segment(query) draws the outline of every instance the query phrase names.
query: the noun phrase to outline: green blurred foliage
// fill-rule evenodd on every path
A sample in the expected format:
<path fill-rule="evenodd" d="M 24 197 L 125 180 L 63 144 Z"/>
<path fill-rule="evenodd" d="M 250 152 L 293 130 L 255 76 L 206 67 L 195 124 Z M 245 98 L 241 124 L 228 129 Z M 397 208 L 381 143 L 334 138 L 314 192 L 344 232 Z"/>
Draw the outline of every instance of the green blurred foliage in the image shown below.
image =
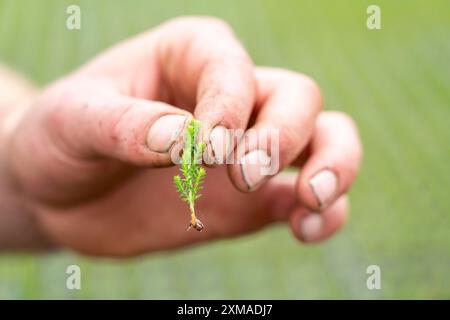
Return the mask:
<path fill-rule="evenodd" d="M 0 0 L 0 58 L 43 85 L 69 72 L 115 42 L 152 27 L 169 18 L 181 15 L 214 15 L 227 20 L 235 29 L 257 64 L 285 67 L 309 74 L 321 85 L 326 107 L 350 113 L 358 122 L 365 149 L 365 159 L 361 174 L 351 193 L 353 215 L 344 231 L 324 245 L 305 247 L 293 240 L 286 226 L 278 226 L 253 235 L 176 252 L 152 255 L 125 261 L 90 259 L 67 253 L 41 256 L 0 255 L 0 298 L 284 298 L 450 298 L 450 130 L 450 71 L 449 64 L 450 1 L 436 1 L 293 1 L 246 0 L 236 1 L 111 1 L 68 1 Z M 70 263 L 82 266 L 82 291 L 68 291 L 65 287 L 65 269 Z M 82 30 L 70 31 L 65 28 L 66 6 L 77 3 L 82 9 Z M 369 291 L 366 287 L 366 267 L 373 263 L 382 268 L 382 290 Z M 382 11 L 382 31 L 366 29 L 366 9 L 369 4 L 378 4 Z"/>

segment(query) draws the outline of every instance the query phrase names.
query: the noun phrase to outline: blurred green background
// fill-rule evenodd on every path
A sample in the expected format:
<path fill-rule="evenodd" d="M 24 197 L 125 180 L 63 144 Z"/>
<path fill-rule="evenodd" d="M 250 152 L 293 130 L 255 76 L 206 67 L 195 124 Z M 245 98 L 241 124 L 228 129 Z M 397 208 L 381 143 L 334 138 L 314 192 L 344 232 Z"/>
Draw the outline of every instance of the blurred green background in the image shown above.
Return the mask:
<path fill-rule="evenodd" d="M 65 74 L 115 42 L 153 26 L 171 17 L 189 14 L 214 15 L 226 19 L 235 29 L 257 64 L 285 67 L 309 74 L 321 85 L 327 109 L 345 110 L 358 121 L 365 149 L 365 160 L 361 174 L 351 193 L 353 215 L 344 231 L 324 245 L 306 247 L 297 243 L 284 225 L 252 235 L 177 252 L 153 255 L 125 261 L 90 259 L 67 253 L 41 256 L 0 255 L 0 298 L 283 298 L 450 298 L 450 42 L 450 1 L 246 1 L 32 1 L 0 0 L 0 59 L 20 70 L 42 85 Z M 82 291 L 68 291 L 65 287 L 65 269 L 70 263 L 82 266 Z M 66 6 L 78 3 L 82 12 L 82 31 L 70 31 L 65 28 Z M 382 290 L 369 291 L 366 287 L 366 267 L 372 264 L 380 265 L 382 272 Z M 370 3 L 381 6 L 382 30 L 368 30 L 366 9 Z"/>

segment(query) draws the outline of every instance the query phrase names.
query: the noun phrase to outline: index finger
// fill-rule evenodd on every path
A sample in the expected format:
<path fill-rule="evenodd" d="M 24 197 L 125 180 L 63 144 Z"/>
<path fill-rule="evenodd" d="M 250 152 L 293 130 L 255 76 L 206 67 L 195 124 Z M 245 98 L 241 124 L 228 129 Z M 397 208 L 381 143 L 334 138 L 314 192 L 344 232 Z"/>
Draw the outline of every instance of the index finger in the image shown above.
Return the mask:
<path fill-rule="evenodd" d="M 213 18 L 191 18 L 177 19 L 164 26 L 160 44 L 161 70 L 164 79 L 167 79 L 168 87 L 173 89 L 174 96 L 181 100 L 195 105 L 194 116 L 204 122 L 203 131 L 203 137 L 211 146 L 214 163 L 223 163 L 226 157 L 232 148 L 231 134 L 226 129 L 246 129 L 254 104 L 256 86 L 252 61 L 227 24 L 220 20 Z"/>

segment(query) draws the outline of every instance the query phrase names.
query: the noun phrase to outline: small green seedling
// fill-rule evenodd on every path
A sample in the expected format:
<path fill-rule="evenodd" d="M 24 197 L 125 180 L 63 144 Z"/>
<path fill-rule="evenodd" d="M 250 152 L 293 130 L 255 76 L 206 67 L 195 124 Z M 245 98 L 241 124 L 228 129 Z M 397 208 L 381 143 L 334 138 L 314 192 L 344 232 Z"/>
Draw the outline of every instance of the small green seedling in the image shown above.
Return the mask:
<path fill-rule="evenodd" d="M 188 229 L 193 228 L 199 231 L 201 231 L 204 227 L 201 221 L 196 217 L 195 206 L 196 200 L 201 196 L 200 191 L 206 175 L 205 169 L 201 166 L 202 156 L 205 146 L 205 142 L 199 142 L 198 140 L 199 131 L 201 127 L 201 122 L 197 120 L 191 120 L 186 130 L 184 146 L 181 160 L 180 169 L 182 176 L 178 175 L 174 176 L 173 180 L 181 199 L 188 203 L 190 211 L 191 217 L 190 223 Z"/>

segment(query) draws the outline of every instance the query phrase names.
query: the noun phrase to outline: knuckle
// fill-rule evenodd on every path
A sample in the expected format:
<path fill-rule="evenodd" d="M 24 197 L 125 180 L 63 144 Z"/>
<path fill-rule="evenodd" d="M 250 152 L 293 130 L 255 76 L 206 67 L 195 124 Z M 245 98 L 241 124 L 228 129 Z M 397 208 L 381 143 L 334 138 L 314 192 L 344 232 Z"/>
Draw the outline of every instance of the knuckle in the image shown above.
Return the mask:
<path fill-rule="evenodd" d="M 286 85 L 292 88 L 297 91 L 304 93 L 303 96 L 307 96 L 311 102 L 312 107 L 314 107 L 316 112 L 320 112 L 323 108 L 323 103 L 321 91 L 320 87 L 316 81 L 312 78 L 306 75 L 292 71 L 281 69 L 278 70 L 279 81 L 279 85 Z"/>
<path fill-rule="evenodd" d="M 231 32 L 232 29 L 228 22 L 220 18 L 211 16 L 182 16 L 170 20 L 165 24 L 168 26 L 178 28 L 186 30 L 186 28 L 193 29 L 197 31 L 204 32 L 208 30 L 212 30 L 222 32 Z"/>
<path fill-rule="evenodd" d="M 197 25 L 201 28 L 210 28 L 216 31 L 223 32 L 231 32 L 232 28 L 228 22 L 220 18 L 209 16 L 204 16 L 202 17 L 196 17 L 195 20 Z"/>
<path fill-rule="evenodd" d="M 355 128 L 356 128 L 356 124 L 353 118 L 348 114 L 344 112 L 340 111 L 330 111 L 329 114 L 337 121 L 339 121 L 345 125 L 348 126 Z"/>
<path fill-rule="evenodd" d="M 296 78 L 297 78 L 297 82 L 300 87 L 304 91 L 308 92 L 309 95 L 314 103 L 312 104 L 316 109 L 317 112 L 320 112 L 323 108 L 323 103 L 321 91 L 320 87 L 316 81 L 312 78 L 308 76 L 300 74 L 298 74 Z"/>

